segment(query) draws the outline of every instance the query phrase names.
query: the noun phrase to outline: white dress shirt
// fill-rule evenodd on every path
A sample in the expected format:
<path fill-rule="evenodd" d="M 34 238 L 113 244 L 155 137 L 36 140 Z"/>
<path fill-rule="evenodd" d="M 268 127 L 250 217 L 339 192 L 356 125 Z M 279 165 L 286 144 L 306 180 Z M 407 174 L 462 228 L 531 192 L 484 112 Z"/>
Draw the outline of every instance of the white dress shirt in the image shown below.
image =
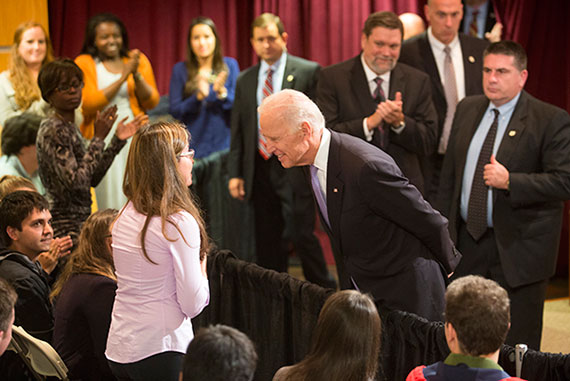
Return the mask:
<path fill-rule="evenodd" d="M 458 36 L 456 35 L 449 45 L 450 49 L 450 53 L 453 64 L 456 80 L 458 102 L 464 98 L 466 93 L 465 86 L 465 81 L 462 50 Z M 436 39 L 432 32 L 432 28 L 430 26 L 427 33 L 430 46 L 433 53 L 438 70 L 440 78 L 442 82 L 442 86 L 444 86 L 444 63 L 446 54 L 445 54 L 444 49 L 446 45 Z"/>

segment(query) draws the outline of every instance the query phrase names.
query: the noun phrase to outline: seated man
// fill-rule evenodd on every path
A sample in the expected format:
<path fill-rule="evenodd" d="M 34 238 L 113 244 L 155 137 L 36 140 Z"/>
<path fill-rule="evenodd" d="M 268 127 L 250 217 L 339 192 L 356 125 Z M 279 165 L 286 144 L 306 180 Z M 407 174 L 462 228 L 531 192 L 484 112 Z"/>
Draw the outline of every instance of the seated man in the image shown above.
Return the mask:
<path fill-rule="evenodd" d="M 24 113 L 7 120 L 1 134 L 1 142 L 2 155 L 0 158 L 0 176 L 7 175 L 17 175 L 31 180 L 38 192 L 42 194 L 46 194 L 39 175 L 36 148 L 36 140 L 38 131 L 42 118 L 36 114 L 28 113 Z"/>
<path fill-rule="evenodd" d="M 0 276 L 8 281 L 15 288 L 18 298 L 15 307 L 15 325 L 22 326 L 28 333 L 44 341 L 51 342 L 53 327 L 53 317 L 52 308 L 49 298 L 50 289 L 47 275 L 36 260 L 37 256 L 42 252 L 49 250 L 53 237 L 53 231 L 51 225 L 51 216 L 46 199 L 37 192 L 23 191 L 16 191 L 4 197 L 0 203 L 0 239 L 3 248 L 0 252 Z"/>
<path fill-rule="evenodd" d="M 8 282 L 0 278 L 0 356 L 4 353 L 11 340 L 12 328 L 14 321 L 14 306 L 17 299 L 17 295 L 14 290 L 9 284 Z"/>
<path fill-rule="evenodd" d="M 184 360 L 182 381 L 223 381 L 227 380 L 238 381 L 249 381 L 253 380 L 258 358 L 253 343 L 245 334 L 236 329 L 223 325 L 216 325 L 201 329 L 189 344 Z"/>
<path fill-rule="evenodd" d="M 407 381 L 434 380 L 469 380 L 478 381 L 521 380 L 510 376 L 498 365 L 500 347 L 504 342 L 510 327 L 510 306 L 507 292 L 494 281 L 478 276 L 469 275 L 455 280 L 448 286 L 445 297 L 445 335 L 451 354 L 444 360 L 428 366 L 418 366 L 407 376 Z"/>

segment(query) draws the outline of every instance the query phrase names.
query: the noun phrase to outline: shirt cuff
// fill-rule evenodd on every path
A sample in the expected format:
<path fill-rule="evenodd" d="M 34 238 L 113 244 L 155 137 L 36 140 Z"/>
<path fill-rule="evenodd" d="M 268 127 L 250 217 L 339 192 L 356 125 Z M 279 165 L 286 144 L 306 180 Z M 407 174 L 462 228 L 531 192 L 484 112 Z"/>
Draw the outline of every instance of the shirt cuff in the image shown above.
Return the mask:
<path fill-rule="evenodd" d="M 363 121 L 363 130 L 365 139 L 369 142 L 372 141 L 373 135 L 373 130 L 369 130 L 368 128 L 367 121 L 368 118 L 364 118 Z"/>

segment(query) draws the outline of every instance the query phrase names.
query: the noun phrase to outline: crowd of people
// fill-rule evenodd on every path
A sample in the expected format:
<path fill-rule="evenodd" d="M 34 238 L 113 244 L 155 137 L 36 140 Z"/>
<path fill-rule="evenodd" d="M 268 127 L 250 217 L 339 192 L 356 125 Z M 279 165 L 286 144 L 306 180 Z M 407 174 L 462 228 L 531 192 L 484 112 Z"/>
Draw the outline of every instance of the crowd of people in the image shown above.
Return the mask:
<path fill-rule="evenodd" d="M 168 111 L 178 121 L 149 123 L 148 113 L 160 100 L 150 60 L 140 50 L 131 48 L 124 23 L 110 12 L 96 15 L 87 22 L 83 46 L 77 59 L 54 58 L 50 38 L 42 24 L 25 22 L 15 32 L 9 69 L 0 74 L 0 122 L 2 126 L 0 168 L 0 356 L 10 340 L 12 324 L 20 325 L 33 336 L 52 344 L 68 367 L 70 379 L 113 380 L 253 380 L 257 361 L 255 346 L 243 333 L 225 325 L 206 328 L 194 335 L 191 321 L 210 303 L 207 263 L 212 246 L 205 220 L 191 187 L 193 163 L 218 152 L 228 152 L 228 195 L 254 207 L 256 262 L 267 269 L 287 272 L 288 258 L 285 229 L 301 261 L 306 280 L 327 288 L 337 288 L 314 232 L 316 214 L 330 239 L 341 290 L 329 297 L 321 310 L 306 359 L 279 369 L 273 380 L 375 380 L 383 327 L 376 307 L 411 312 L 431 321 L 445 321 L 445 334 L 451 353 L 444 361 L 414 369 L 407 380 L 444 378 L 509 377 L 497 364 L 500 345 L 523 343 L 539 350 L 547 279 L 553 274 L 561 228 L 563 201 L 570 199 L 570 117 L 566 111 L 540 101 L 523 90 L 528 75 L 526 52 L 516 41 L 500 41 L 501 25 L 485 28 L 479 12 L 490 12 L 491 2 L 466 0 L 465 12 L 460 0 L 428 0 L 424 10 L 429 28 L 405 39 L 404 21 L 418 19 L 387 11 L 370 14 L 363 25 L 359 55 L 327 67 L 288 53 L 286 28 L 278 15 L 262 13 L 251 24 L 251 45 L 260 62 L 241 72 L 236 59 L 225 57 L 215 23 L 208 17 L 193 18 L 188 29 L 186 58 L 172 68 Z M 0 370 L 13 377 L 23 369 L 6 354 L 0 358 Z"/>

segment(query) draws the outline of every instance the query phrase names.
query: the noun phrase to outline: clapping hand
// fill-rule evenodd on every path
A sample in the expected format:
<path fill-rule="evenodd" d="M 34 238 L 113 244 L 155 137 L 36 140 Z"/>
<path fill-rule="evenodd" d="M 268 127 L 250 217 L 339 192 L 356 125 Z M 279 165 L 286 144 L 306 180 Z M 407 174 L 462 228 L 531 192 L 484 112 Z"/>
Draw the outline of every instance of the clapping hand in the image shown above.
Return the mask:
<path fill-rule="evenodd" d="M 101 112 L 97 111 L 96 118 L 94 124 L 94 137 L 104 139 L 107 135 L 111 129 L 117 117 L 116 111 L 118 106 L 114 105 Z"/>
<path fill-rule="evenodd" d="M 137 72 L 139 64 L 140 55 L 140 51 L 137 49 L 133 49 L 133 50 L 129 52 L 129 59 L 124 66 L 123 70 L 123 74 L 126 78 L 129 74 L 133 74 L 133 75 Z"/>
<path fill-rule="evenodd" d="M 213 84 L 213 90 L 217 93 L 219 97 L 224 98 L 227 96 L 227 90 L 224 85 L 226 81 L 228 76 L 228 72 L 227 71 L 223 71 L 218 74 Z"/>
<path fill-rule="evenodd" d="M 131 122 L 125 124 L 127 117 L 119 121 L 115 134 L 119 140 L 125 140 L 129 138 L 135 134 L 142 126 L 148 123 L 149 119 L 146 114 L 140 114 L 134 118 Z"/>
<path fill-rule="evenodd" d="M 203 100 L 205 98 L 209 95 L 210 87 L 210 85 L 207 78 L 199 74 L 197 77 L 197 96 L 199 100 Z"/>
<path fill-rule="evenodd" d="M 55 268 L 58 262 L 59 258 L 63 257 L 70 254 L 71 250 L 70 250 L 73 244 L 70 236 L 64 236 L 66 237 L 56 238 L 52 240 L 49 251 L 41 253 L 38 255 L 37 259 L 42 267 L 46 273 L 50 274 Z"/>

